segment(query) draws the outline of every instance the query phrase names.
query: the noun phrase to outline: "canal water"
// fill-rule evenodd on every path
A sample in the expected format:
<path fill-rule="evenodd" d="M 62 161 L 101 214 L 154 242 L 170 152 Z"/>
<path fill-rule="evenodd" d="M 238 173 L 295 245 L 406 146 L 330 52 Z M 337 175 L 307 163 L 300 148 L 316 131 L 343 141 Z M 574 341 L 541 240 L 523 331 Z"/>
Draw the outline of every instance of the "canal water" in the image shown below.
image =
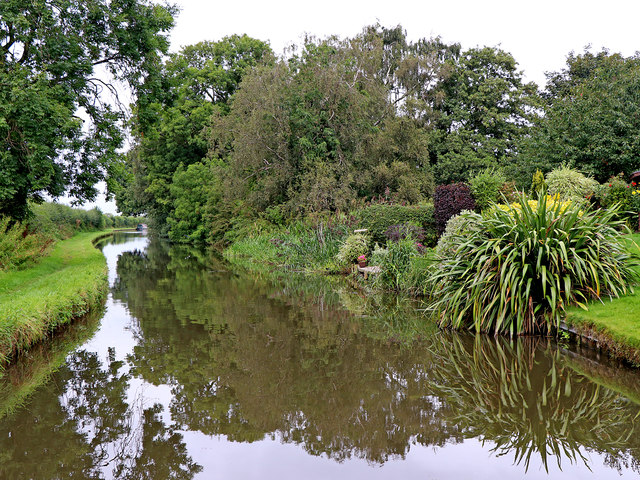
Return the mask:
<path fill-rule="evenodd" d="M 103 312 L 74 325 L 47 345 L 36 348 L 7 370 L 0 386 L 0 478 L 7 479 L 326 479 L 418 478 L 423 479 L 570 478 L 636 478 L 640 472 L 640 373 L 612 363 L 589 352 L 539 339 L 512 340 L 438 331 L 414 303 L 366 295 L 341 282 L 286 273 L 278 278 L 238 271 L 209 253 L 156 241 L 134 233 L 118 235 L 101 245 L 109 266 L 110 292 Z"/>

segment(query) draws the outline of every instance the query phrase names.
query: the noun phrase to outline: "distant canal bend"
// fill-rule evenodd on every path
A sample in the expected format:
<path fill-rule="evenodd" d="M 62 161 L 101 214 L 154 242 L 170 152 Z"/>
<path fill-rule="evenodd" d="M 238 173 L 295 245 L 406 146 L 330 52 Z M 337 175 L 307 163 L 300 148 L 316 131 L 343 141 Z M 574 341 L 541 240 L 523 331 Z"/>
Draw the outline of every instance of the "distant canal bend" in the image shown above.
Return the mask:
<path fill-rule="evenodd" d="M 40 375 L 54 356 L 51 352 L 35 352 L 8 371 L 0 388 L 9 397 L 12 390 L 46 378 L 21 405 L 0 419 L 0 478 L 76 479 L 349 478 L 493 479 L 498 478 L 637 478 L 640 473 L 640 374 L 541 339 L 498 339 L 445 332 L 429 327 L 423 337 L 408 344 L 389 331 L 397 324 L 417 322 L 420 314 L 403 305 L 368 299 L 344 286 L 290 274 L 278 280 L 239 272 L 206 252 L 153 240 L 139 233 L 119 233 L 101 246 L 109 264 L 110 292 L 104 316 L 70 332 L 60 345 L 67 345 L 66 361 L 52 374 Z"/>

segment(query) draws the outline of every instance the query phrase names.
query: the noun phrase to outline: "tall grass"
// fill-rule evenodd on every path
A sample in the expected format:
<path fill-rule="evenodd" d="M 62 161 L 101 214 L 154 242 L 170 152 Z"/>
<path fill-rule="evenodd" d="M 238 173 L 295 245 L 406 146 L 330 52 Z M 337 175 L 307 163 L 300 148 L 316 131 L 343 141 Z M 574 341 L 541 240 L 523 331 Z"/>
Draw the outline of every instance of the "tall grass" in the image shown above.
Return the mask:
<path fill-rule="evenodd" d="M 28 234 L 27 226 L 19 222 L 13 222 L 7 217 L 0 217 L 0 271 L 27 266 L 46 253 L 53 240 L 39 233 L 33 234 Z"/>
<path fill-rule="evenodd" d="M 623 222 L 615 219 L 616 209 L 583 212 L 575 203 L 557 202 L 543 195 L 538 202 L 529 202 L 523 196 L 517 206 L 489 209 L 477 220 L 478 232 L 472 235 L 460 234 L 451 238 L 453 255 L 439 259 L 439 268 L 433 269 L 429 279 L 435 301 L 433 307 L 439 316 L 441 325 L 457 328 L 467 328 L 480 332 L 504 333 L 512 335 L 541 333 L 556 331 L 567 306 L 575 305 L 585 308 L 588 300 L 606 296 L 617 297 L 631 291 L 630 285 L 638 277 L 632 267 L 636 260 L 622 242 L 620 233 L 625 227 Z"/>
<path fill-rule="evenodd" d="M 338 267 L 334 260 L 342 244 L 352 227 L 347 218 L 340 217 L 326 221 L 320 221 L 309 223 L 301 221 L 295 222 L 286 227 L 280 227 L 270 232 L 263 232 L 238 240 L 225 250 L 224 254 L 227 259 L 237 263 L 258 263 L 309 271 L 315 271 L 334 270 Z"/>

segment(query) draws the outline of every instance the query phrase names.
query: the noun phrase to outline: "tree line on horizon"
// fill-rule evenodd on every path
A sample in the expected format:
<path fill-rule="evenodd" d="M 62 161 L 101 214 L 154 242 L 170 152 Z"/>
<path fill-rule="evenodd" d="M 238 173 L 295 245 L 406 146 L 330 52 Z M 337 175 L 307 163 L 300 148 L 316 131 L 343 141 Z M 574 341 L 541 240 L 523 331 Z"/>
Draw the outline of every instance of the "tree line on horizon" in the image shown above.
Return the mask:
<path fill-rule="evenodd" d="M 81 199 L 93 199 L 97 180 L 105 180 L 121 212 L 131 215 L 147 214 L 156 230 L 178 241 L 215 243 L 226 233 L 257 220 L 280 225 L 294 218 L 356 209 L 372 201 L 418 204 L 430 201 L 436 185 L 467 181 L 478 172 L 495 169 L 522 189 L 530 187 L 532 174 L 566 164 L 602 182 L 619 173 L 626 175 L 638 168 L 640 108 L 640 58 L 602 51 L 568 55 L 565 69 L 548 74 L 545 89 L 525 80 L 512 55 L 494 46 L 463 50 L 459 44 L 445 44 L 439 37 L 409 41 L 402 27 L 367 26 L 354 38 L 308 38 L 279 57 L 266 42 L 243 35 L 233 35 L 216 42 L 204 41 L 168 55 L 168 35 L 176 8 L 139 0 L 106 4 L 105 0 L 38 0 L 26 6 L 18 0 L 9 0 L 0 5 L 0 135 L 7 140 L 0 154 L 0 214 L 20 219 L 28 215 L 28 202 L 67 191 Z M 115 88 L 93 72 L 105 66 L 117 80 L 128 83 L 136 96 L 130 119 L 103 99 L 103 92 Z M 132 135 L 132 146 L 126 154 L 119 153 L 127 127 Z M 77 116 L 78 109 L 87 112 L 89 128 Z"/>

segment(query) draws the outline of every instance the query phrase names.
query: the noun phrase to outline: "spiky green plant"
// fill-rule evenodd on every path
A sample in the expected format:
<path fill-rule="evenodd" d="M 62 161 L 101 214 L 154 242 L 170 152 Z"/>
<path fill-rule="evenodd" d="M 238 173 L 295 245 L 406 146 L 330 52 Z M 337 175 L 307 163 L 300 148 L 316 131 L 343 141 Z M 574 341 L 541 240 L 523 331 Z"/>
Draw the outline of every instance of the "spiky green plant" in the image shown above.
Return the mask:
<path fill-rule="evenodd" d="M 442 325 L 457 328 L 467 328 L 480 332 L 502 333 L 512 335 L 552 332 L 556 330 L 567 306 L 576 305 L 586 309 L 586 301 L 604 296 L 617 297 L 628 292 L 637 275 L 632 268 L 636 260 L 622 242 L 620 231 L 625 228 L 623 222 L 615 220 L 616 210 L 582 211 L 576 203 L 556 202 L 543 195 L 538 202 L 530 202 L 522 195 L 519 205 L 487 210 L 478 220 L 478 231 L 472 235 L 458 235 L 449 240 L 456 243 L 455 255 L 440 259 L 439 268 L 433 269 L 429 279 L 432 295 L 435 300 L 433 305 Z"/>

